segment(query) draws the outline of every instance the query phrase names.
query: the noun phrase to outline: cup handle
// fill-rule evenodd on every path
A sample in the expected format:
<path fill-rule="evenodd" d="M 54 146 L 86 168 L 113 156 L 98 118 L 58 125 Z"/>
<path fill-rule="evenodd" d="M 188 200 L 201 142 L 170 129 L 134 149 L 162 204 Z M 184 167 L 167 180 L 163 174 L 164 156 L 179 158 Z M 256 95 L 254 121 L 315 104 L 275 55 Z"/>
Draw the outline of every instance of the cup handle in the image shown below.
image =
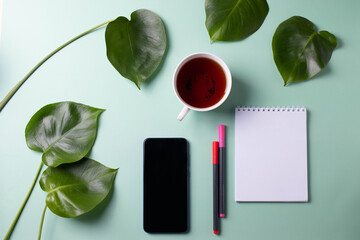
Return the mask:
<path fill-rule="evenodd" d="M 187 107 L 185 105 L 179 114 L 177 118 L 180 122 L 185 116 L 186 116 L 190 109 Z"/>

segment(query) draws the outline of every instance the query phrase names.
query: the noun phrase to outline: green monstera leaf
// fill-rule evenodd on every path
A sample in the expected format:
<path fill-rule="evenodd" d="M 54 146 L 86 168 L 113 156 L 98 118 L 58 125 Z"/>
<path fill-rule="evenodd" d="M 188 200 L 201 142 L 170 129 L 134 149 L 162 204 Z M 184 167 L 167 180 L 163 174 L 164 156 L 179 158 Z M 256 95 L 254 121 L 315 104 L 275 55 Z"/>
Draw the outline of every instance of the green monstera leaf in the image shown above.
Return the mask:
<path fill-rule="evenodd" d="M 307 19 L 299 16 L 294 16 L 281 23 L 276 30 L 272 41 L 272 45 L 274 60 L 279 71 L 284 81 L 284 85 L 297 81 L 304 81 L 314 76 L 322 70 L 328 63 L 337 44 L 336 36 L 326 31 L 316 32 L 315 25 Z"/>
<path fill-rule="evenodd" d="M 26 142 L 29 148 L 33 150 L 43 152 L 42 160 L 47 166 L 55 167 L 61 164 L 75 162 L 81 159 L 89 152 L 93 145 L 96 138 L 98 122 L 98 117 L 104 110 L 73 102 L 60 102 L 58 103 L 50 104 L 42 108 L 37 112 L 33 116 L 27 125 L 25 131 Z"/>
<path fill-rule="evenodd" d="M 165 29 L 162 20 L 154 13 L 148 10 L 141 9 L 133 12 L 130 21 L 124 17 L 119 17 L 108 25 L 105 33 L 105 37 L 107 52 L 107 57 L 116 70 L 124 77 L 134 82 L 139 89 L 142 82 L 150 77 L 158 67 L 161 62 L 166 49 L 167 43 Z"/>
<path fill-rule="evenodd" d="M 54 213 L 59 216 L 69 218 L 75 217 L 81 215 L 90 211 L 105 199 L 112 187 L 118 169 L 111 169 L 93 160 L 85 158 L 75 163 L 61 165 L 55 168 L 51 167 L 47 168 L 43 173 L 39 182 L 42 189 L 47 192 L 46 203 L 47 207 Z"/>
<path fill-rule="evenodd" d="M 269 8 L 266 0 L 206 0 L 205 4 L 206 18 L 206 26 L 211 40 L 222 41 L 234 41 L 243 39 L 249 36 L 258 30 L 264 21 L 268 13 Z"/>

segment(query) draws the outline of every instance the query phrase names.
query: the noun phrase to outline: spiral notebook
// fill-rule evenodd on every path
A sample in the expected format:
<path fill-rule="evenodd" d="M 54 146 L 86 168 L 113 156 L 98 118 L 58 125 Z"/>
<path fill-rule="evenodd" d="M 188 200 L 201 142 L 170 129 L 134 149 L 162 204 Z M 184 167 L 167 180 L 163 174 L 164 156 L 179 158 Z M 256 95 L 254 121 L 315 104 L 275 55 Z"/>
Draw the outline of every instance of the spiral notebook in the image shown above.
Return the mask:
<path fill-rule="evenodd" d="M 242 202 L 308 202 L 307 153 L 307 113 L 305 108 L 250 108 L 242 107 L 235 110 L 235 200 Z"/>

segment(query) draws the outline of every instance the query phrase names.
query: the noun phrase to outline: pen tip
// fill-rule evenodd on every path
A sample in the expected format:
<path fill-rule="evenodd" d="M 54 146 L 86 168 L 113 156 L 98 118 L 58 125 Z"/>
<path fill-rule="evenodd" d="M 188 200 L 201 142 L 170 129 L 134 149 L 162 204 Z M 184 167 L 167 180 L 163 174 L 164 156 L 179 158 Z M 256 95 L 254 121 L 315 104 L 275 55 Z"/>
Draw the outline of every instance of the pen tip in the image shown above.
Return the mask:
<path fill-rule="evenodd" d="M 219 231 L 217 230 L 212 231 L 215 233 L 213 234 L 219 234 Z"/>

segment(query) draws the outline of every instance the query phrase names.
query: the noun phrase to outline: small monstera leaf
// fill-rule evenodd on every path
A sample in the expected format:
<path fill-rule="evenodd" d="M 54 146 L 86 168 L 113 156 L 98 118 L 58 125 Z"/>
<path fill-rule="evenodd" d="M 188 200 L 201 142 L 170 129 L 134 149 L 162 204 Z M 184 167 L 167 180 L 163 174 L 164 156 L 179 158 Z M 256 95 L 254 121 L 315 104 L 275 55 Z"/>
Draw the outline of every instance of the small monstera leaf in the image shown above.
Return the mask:
<path fill-rule="evenodd" d="M 336 36 L 326 31 L 316 32 L 315 25 L 304 17 L 294 16 L 281 23 L 276 30 L 272 42 L 273 56 L 277 67 L 284 81 L 284 85 L 297 81 L 303 81 L 311 78 L 321 71 L 328 63 L 337 44 Z"/>
<path fill-rule="evenodd" d="M 139 89 L 142 82 L 150 77 L 158 67 L 161 62 L 166 49 L 166 45 L 167 43 L 165 29 L 162 21 L 159 16 L 148 10 L 142 9 L 132 12 L 130 21 L 124 17 L 120 17 L 108 24 L 105 34 L 105 39 L 108 59 L 117 71 L 124 77 L 134 82 Z"/>
<path fill-rule="evenodd" d="M 93 160 L 85 158 L 75 163 L 65 164 L 55 167 L 57 168 L 50 167 L 45 170 L 42 175 L 39 182 L 42 189 L 47 192 L 46 203 L 47 207 L 54 213 L 59 216 L 69 218 L 75 217 L 81 215 L 90 211 L 105 199 L 112 187 L 118 169 L 111 169 Z"/>
<path fill-rule="evenodd" d="M 47 105 L 34 114 L 27 125 L 25 131 L 26 142 L 29 148 L 33 150 L 43 152 L 42 161 L 48 166 L 55 167 L 61 164 L 75 162 L 83 158 L 91 149 L 96 138 L 97 129 L 99 116 L 104 110 L 73 102 L 61 102 Z"/>
<path fill-rule="evenodd" d="M 206 0 L 205 4 L 206 18 L 206 26 L 211 40 L 220 41 L 234 41 L 243 39 L 251 35 L 259 29 L 267 16 L 269 8 L 266 0 Z"/>

